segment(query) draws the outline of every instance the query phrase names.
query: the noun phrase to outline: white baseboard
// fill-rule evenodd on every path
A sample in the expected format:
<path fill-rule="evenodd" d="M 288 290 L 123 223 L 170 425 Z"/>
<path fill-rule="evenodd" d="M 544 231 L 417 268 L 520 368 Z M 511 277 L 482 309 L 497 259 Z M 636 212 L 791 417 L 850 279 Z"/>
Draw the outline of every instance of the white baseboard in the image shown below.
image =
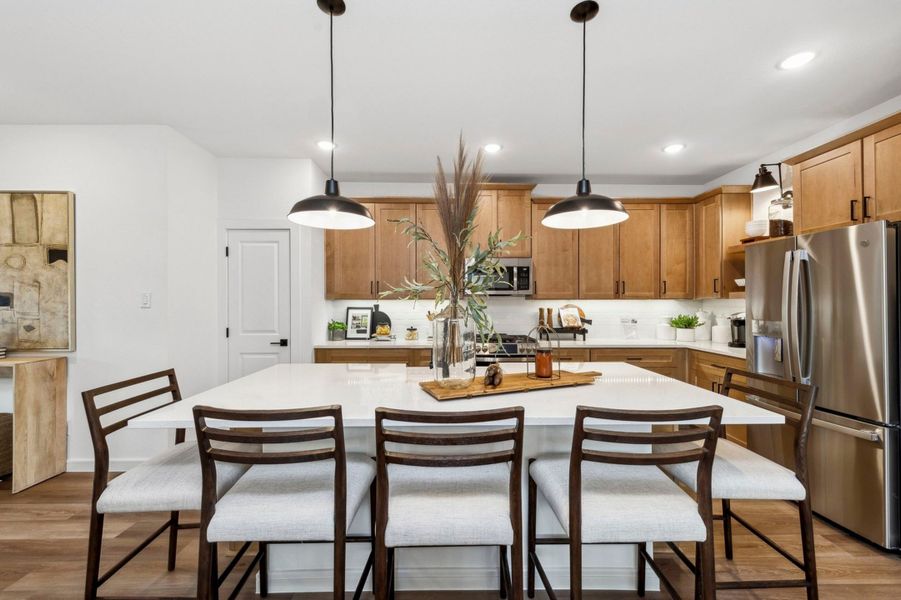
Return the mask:
<path fill-rule="evenodd" d="M 430 590 L 488 590 L 497 588 L 499 579 L 498 569 L 469 567 L 460 568 L 442 567 L 399 568 L 397 572 L 397 589 L 401 591 Z M 300 569 L 270 570 L 269 581 L 269 591 L 275 593 L 287 593 L 326 592 L 332 589 L 332 569 Z M 636 590 L 636 571 L 630 568 L 584 567 L 583 572 L 583 589 L 614 590 Z M 546 567 L 545 571 L 555 589 L 563 590 L 569 588 L 569 572 L 567 567 Z M 345 579 L 348 591 L 354 591 L 360 572 L 348 570 Z M 659 591 L 659 581 L 649 569 L 647 577 L 647 590 Z M 371 577 L 365 589 L 371 591 Z M 537 589 L 542 589 L 539 577 L 536 583 Z"/>

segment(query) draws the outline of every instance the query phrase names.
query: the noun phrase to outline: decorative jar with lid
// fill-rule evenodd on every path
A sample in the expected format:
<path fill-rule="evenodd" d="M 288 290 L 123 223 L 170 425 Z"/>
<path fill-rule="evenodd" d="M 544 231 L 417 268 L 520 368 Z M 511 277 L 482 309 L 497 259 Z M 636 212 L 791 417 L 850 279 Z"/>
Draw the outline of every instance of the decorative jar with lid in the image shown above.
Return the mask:
<path fill-rule="evenodd" d="M 792 191 L 786 191 L 781 197 L 775 199 L 770 203 L 768 211 L 769 229 L 769 236 L 772 238 L 789 236 L 793 235 L 793 195 Z"/>

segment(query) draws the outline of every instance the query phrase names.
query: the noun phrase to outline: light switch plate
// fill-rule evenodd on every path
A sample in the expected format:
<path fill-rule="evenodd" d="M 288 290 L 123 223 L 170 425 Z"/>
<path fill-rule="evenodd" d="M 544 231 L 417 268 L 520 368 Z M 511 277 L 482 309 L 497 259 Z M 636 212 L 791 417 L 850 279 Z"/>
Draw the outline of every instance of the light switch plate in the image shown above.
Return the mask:
<path fill-rule="evenodd" d="M 150 309 L 152 305 L 152 292 L 145 292 L 141 294 L 141 301 L 140 308 L 145 309 Z"/>

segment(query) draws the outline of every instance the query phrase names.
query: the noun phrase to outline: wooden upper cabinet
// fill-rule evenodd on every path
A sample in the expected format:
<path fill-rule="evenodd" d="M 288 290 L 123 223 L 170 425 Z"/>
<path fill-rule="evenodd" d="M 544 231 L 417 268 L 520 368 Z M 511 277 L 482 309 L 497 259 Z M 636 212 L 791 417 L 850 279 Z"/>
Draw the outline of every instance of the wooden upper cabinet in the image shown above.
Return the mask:
<path fill-rule="evenodd" d="M 326 299 L 350 299 L 373 298 L 375 294 L 375 249 L 376 227 L 352 230 L 325 230 L 326 282 Z M 365 204 L 372 214 L 377 215 L 374 204 Z"/>
<path fill-rule="evenodd" d="M 410 244 L 411 238 L 403 233 L 404 225 L 391 222 L 403 218 L 415 219 L 415 205 L 410 203 L 385 203 L 375 205 L 375 264 L 376 281 L 375 288 L 376 295 L 393 287 L 403 286 L 405 278 L 413 279 L 415 275 L 415 245 Z M 363 261 L 365 255 L 359 254 L 355 259 Z"/>
<path fill-rule="evenodd" d="M 436 242 L 442 250 L 446 251 L 447 247 L 437 208 L 434 204 L 417 204 L 415 209 L 417 222 Z M 415 269 L 417 283 L 426 283 L 431 281 L 431 276 L 422 264 L 432 249 L 430 243 L 423 241 L 416 241 L 416 248 Z M 430 292 L 421 296 L 425 298 L 434 298 L 434 293 Z M 446 268 L 439 264 L 442 272 L 446 272 Z"/>
<path fill-rule="evenodd" d="M 587 229 L 579 231 L 579 278 L 579 298 L 592 299 L 614 299 L 618 297 L 619 268 L 619 225 Z"/>
<path fill-rule="evenodd" d="M 498 191 L 492 190 L 486 190 L 479 192 L 478 202 L 479 208 L 475 222 L 476 227 L 471 240 L 472 247 L 480 246 L 483 249 L 487 247 L 489 235 L 497 229 L 496 203 Z"/>
<path fill-rule="evenodd" d="M 892 221 L 901 220 L 901 123 L 864 138 L 863 143 L 863 194 L 862 215 L 865 220 L 883 219 Z"/>
<path fill-rule="evenodd" d="M 691 204 L 663 204 L 660 209 L 660 273 L 661 280 L 660 297 L 670 299 L 694 298 L 693 274 L 694 268 L 694 210 Z"/>
<path fill-rule="evenodd" d="M 532 245 L 533 255 L 532 260 L 535 291 L 533 298 L 542 299 L 567 299 L 576 298 L 578 293 L 579 260 L 578 249 L 578 230 L 553 229 L 541 225 L 541 221 L 551 204 L 532 204 Z"/>
<path fill-rule="evenodd" d="M 650 299 L 658 297 L 659 269 L 659 248 L 660 240 L 659 204 L 629 204 L 625 207 L 630 217 L 619 225 L 619 247 L 620 297 L 626 299 Z"/>
<path fill-rule="evenodd" d="M 508 239 L 520 233 L 528 237 L 516 245 L 508 249 L 505 255 L 509 257 L 527 258 L 532 256 L 532 244 L 530 236 L 532 227 L 531 214 L 531 192 L 526 190 L 498 190 L 496 200 L 496 226 L 500 231 L 502 239 Z"/>
<path fill-rule="evenodd" d="M 862 190 L 862 144 L 859 139 L 843 146 L 804 161 L 793 166 L 793 189 L 795 201 L 795 232 L 810 232 L 859 223 L 863 221 Z"/>
<path fill-rule="evenodd" d="M 695 206 L 695 216 L 697 237 L 696 268 L 696 298 L 722 298 L 722 261 L 723 257 L 722 246 L 722 199 L 720 194 L 702 201 Z"/>

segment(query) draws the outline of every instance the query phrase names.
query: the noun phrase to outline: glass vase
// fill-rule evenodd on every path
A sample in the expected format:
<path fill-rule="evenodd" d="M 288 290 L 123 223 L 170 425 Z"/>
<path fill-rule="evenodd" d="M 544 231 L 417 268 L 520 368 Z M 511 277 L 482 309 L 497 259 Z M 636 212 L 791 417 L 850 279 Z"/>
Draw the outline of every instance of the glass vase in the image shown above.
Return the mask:
<path fill-rule="evenodd" d="M 474 380 L 476 361 L 475 357 L 476 351 L 475 343 L 476 339 L 474 322 L 470 319 L 437 317 L 433 322 L 433 368 L 435 381 L 442 387 L 452 389 L 466 388 Z"/>

